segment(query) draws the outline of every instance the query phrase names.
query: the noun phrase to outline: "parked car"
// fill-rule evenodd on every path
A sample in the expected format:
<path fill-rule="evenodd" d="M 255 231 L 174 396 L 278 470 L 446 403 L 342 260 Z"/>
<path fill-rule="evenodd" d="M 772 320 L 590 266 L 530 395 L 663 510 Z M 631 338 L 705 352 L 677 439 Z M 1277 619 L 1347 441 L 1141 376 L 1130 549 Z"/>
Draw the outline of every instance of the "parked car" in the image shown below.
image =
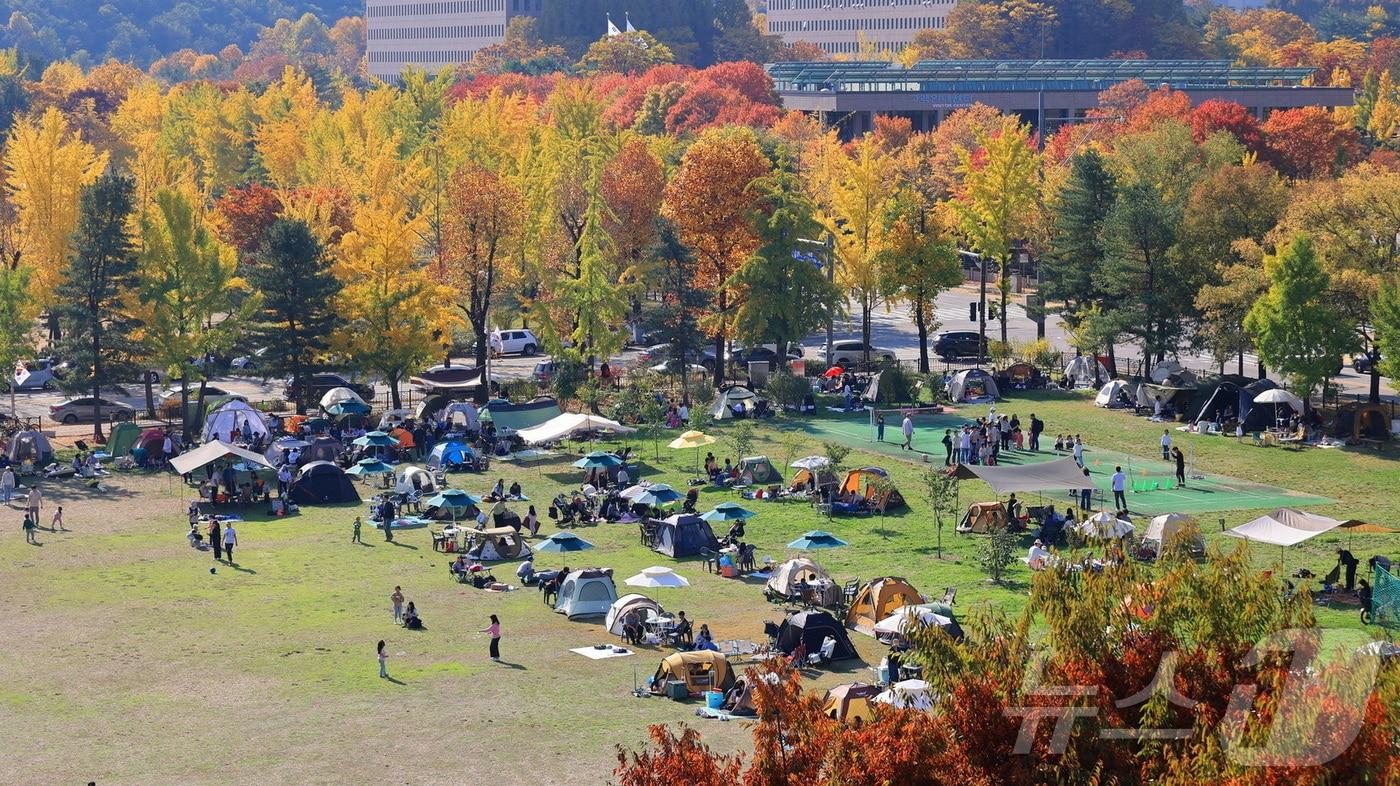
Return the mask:
<path fill-rule="evenodd" d="M 259 370 L 266 352 L 266 348 L 260 348 L 247 355 L 236 357 L 230 361 L 230 369 L 237 372 L 244 373 L 255 373 Z"/>
<path fill-rule="evenodd" d="M 870 362 L 893 361 L 897 358 L 893 350 L 872 346 L 867 348 L 862 340 L 844 340 L 834 342 L 830 354 L 827 358 L 828 365 L 848 366 L 860 364 L 868 358 Z"/>
<path fill-rule="evenodd" d="M 319 401 L 325 393 L 334 388 L 341 387 L 348 388 L 367 401 L 374 398 L 374 388 L 369 385 L 352 382 L 339 374 L 333 373 L 319 373 L 311 376 L 309 401 Z M 300 399 L 301 387 L 293 379 L 287 379 L 283 396 L 291 402 Z"/>
<path fill-rule="evenodd" d="M 48 390 L 54 387 L 58 379 L 58 369 L 52 358 L 41 358 L 22 361 L 17 364 L 10 382 L 16 391 Z"/>
<path fill-rule="evenodd" d="M 542 386 L 547 386 L 551 383 L 556 372 L 556 363 L 551 359 L 545 359 L 536 363 L 532 373 L 532 377 L 535 382 Z"/>
<path fill-rule="evenodd" d="M 134 409 L 129 405 L 103 398 L 95 399 L 90 396 L 72 398 L 59 404 L 50 406 L 49 418 L 67 425 L 83 421 L 92 422 L 96 417 L 100 406 L 102 421 L 112 421 L 131 420 L 134 415 Z"/>
<path fill-rule="evenodd" d="M 532 356 L 538 351 L 540 343 L 530 329 L 513 329 L 511 330 L 498 330 L 491 333 L 489 339 L 489 346 L 492 352 L 497 355 L 518 353 L 524 356 Z"/>
<path fill-rule="evenodd" d="M 676 359 L 675 347 L 669 343 L 662 343 L 650 346 L 644 349 L 638 358 L 642 364 L 650 366 L 667 363 Z M 708 371 L 714 371 L 715 356 L 712 350 L 692 346 L 688 348 L 686 360 L 688 364 L 702 366 Z"/>
<path fill-rule="evenodd" d="M 1355 372 L 1359 374 L 1370 374 L 1372 370 L 1373 365 L 1381 360 L 1381 358 L 1378 352 L 1374 357 L 1369 353 L 1362 353 L 1353 354 L 1352 361 L 1352 367 Z"/>
<path fill-rule="evenodd" d="M 988 342 L 976 331 L 951 331 L 939 334 L 936 339 L 933 348 L 934 353 L 944 360 L 948 361 L 960 358 L 986 356 L 988 351 Z M 979 344 L 982 349 L 979 354 Z"/>
<path fill-rule="evenodd" d="M 160 391 L 156 396 L 157 406 L 161 407 L 172 406 L 178 406 L 181 398 L 181 392 L 179 386 L 173 386 Z M 225 397 L 235 395 L 225 389 L 212 385 L 205 385 L 205 396 L 206 400 L 218 397 Z M 197 399 L 199 394 L 199 384 L 191 381 L 187 393 L 188 400 L 193 401 Z"/>
<path fill-rule="evenodd" d="M 735 347 L 730 354 L 730 363 L 746 370 L 750 362 L 767 362 L 770 371 L 776 371 L 780 365 L 786 365 L 789 361 L 801 359 L 802 355 L 790 352 L 782 358 L 771 346 L 759 346 L 751 348 L 745 348 Z"/>

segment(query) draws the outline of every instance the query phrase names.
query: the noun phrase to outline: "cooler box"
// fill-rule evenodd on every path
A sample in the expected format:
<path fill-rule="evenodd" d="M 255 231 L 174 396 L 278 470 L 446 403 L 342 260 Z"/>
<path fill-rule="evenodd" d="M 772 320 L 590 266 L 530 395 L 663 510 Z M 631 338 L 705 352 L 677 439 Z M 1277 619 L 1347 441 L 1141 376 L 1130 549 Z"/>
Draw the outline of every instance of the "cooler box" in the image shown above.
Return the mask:
<path fill-rule="evenodd" d="M 689 697 L 689 693 L 687 685 L 684 681 L 676 680 L 671 680 L 666 682 L 665 691 L 665 695 L 669 698 L 675 701 L 686 701 Z"/>

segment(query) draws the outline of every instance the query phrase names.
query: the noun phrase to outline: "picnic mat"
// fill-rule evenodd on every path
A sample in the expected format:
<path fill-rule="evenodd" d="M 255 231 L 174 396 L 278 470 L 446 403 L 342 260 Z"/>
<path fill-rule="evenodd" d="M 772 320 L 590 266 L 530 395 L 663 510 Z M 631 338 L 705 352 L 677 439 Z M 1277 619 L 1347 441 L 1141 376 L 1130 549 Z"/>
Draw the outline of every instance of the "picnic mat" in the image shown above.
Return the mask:
<path fill-rule="evenodd" d="M 770 579 L 772 575 L 771 571 L 766 570 L 764 571 L 758 571 L 745 574 L 745 577 L 764 580 Z"/>
<path fill-rule="evenodd" d="M 695 712 L 697 716 L 705 718 L 718 719 L 723 721 L 736 720 L 752 720 L 756 717 L 753 715 L 738 715 L 722 710 L 705 707 L 698 707 Z"/>
<path fill-rule="evenodd" d="M 616 652 L 612 646 L 605 649 L 597 649 L 593 647 L 583 647 L 571 649 L 570 651 L 583 656 L 591 660 L 600 660 L 634 655 L 636 652 L 623 648 L 623 652 Z"/>

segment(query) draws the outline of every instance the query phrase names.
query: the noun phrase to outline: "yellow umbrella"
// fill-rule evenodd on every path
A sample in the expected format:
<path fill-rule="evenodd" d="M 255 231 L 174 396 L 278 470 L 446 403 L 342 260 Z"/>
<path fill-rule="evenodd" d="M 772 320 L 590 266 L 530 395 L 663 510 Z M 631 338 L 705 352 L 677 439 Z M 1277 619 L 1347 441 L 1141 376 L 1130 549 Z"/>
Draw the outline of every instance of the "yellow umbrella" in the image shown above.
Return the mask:
<path fill-rule="evenodd" d="M 679 449 L 694 448 L 696 452 L 696 473 L 699 474 L 698 452 L 701 447 L 715 444 L 718 439 L 696 430 L 688 430 L 667 445 L 672 449 Z"/>

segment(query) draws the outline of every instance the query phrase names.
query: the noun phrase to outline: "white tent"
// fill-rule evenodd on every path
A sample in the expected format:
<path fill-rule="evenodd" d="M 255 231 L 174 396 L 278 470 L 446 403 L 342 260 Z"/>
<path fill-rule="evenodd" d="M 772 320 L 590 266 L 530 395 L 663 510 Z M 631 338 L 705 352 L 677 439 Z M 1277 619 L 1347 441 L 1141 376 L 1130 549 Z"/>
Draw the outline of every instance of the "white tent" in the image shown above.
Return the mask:
<path fill-rule="evenodd" d="M 662 566 L 653 566 L 642 570 L 642 572 L 626 579 L 624 583 L 630 586 L 653 588 L 676 588 L 689 586 L 689 581 L 675 572 L 670 568 Z"/>
<path fill-rule="evenodd" d="M 178 474 L 184 475 L 218 461 L 230 458 L 240 460 L 244 463 L 260 467 L 271 468 L 271 464 L 261 455 L 222 441 L 216 440 L 206 443 L 195 449 L 173 458 L 171 464 Z"/>
<path fill-rule="evenodd" d="M 1341 526 L 1342 521 L 1290 508 L 1281 508 L 1271 513 L 1253 520 L 1227 531 L 1227 535 L 1255 542 L 1281 546 L 1292 546 Z"/>
<path fill-rule="evenodd" d="M 230 442 L 232 431 L 236 428 L 245 439 L 260 436 L 266 438 L 269 434 L 268 427 L 262 415 L 246 402 L 238 399 L 231 399 L 207 415 L 203 431 L 203 441 L 208 442 L 216 439 Z"/>
<path fill-rule="evenodd" d="M 639 612 L 644 621 L 650 616 L 659 615 L 662 611 L 662 606 L 657 602 L 643 595 L 635 593 L 626 595 L 616 600 L 607 611 L 605 619 L 605 628 L 612 634 L 621 636 L 624 632 L 623 620 L 628 611 L 635 610 Z"/>
<path fill-rule="evenodd" d="M 517 436 L 528 444 L 538 444 L 557 441 L 578 434 L 593 432 L 604 432 L 618 434 L 634 433 L 636 429 L 622 425 L 616 421 L 593 415 L 578 413 L 564 413 L 537 426 L 518 431 Z"/>
<path fill-rule="evenodd" d="M 934 707 L 929 685 L 925 680 L 912 679 L 895 683 L 887 690 L 875 697 L 874 701 L 890 705 L 897 708 L 927 711 Z"/>
<path fill-rule="evenodd" d="M 912 605 L 902 607 L 876 624 L 874 628 L 875 635 L 892 635 L 904 633 L 911 625 L 915 627 L 924 627 L 935 624 L 941 627 L 946 627 L 952 625 L 952 620 L 946 616 L 935 613 L 928 605 Z"/>
<path fill-rule="evenodd" d="M 1070 379 L 1074 387 L 1093 387 L 1098 383 L 1111 378 L 1105 366 L 1094 357 L 1081 355 L 1074 358 L 1067 364 L 1064 370 L 1066 377 Z"/>
<path fill-rule="evenodd" d="M 396 477 L 395 494 L 409 494 L 415 491 L 422 493 L 430 493 L 436 491 L 433 475 L 423 468 L 412 465 L 399 467 Z"/>
<path fill-rule="evenodd" d="M 734 407 L 742 407 L 746 412 L 752 410 L 756 397 L 752 391 L 742 386 L 735 386 L 727 389 L 717 396 L 711 408 L 711 417 L 716 420 L 731 419 L 735 416 Z"/>
<path fill-rule="evenodd" d="M 570 619 L 593 616 L 605 616 L 618 597 L 612 577 L 612 569 L 598 569 L 594 568 L 571 572 L 560 587 L 554 609 L 557 613 L 564 614 Z"/>
<path fill-rule="evenodd" d="M 1127 397 L 1132 395 L 1128 383 L 1123 380 L 1112 380 L 1102 386 L 1099 390 L 1094 402 L 1095 406 L 1107 408 L 1113 408 L 1125 405 L 1122 400 Z"/>
<path fill-rule="evenodd" d="M 476 431 L 479 427 L 479 409 L 474 402 L 453 402 L 446 407 L 441 414 L 441 420 L 445 423 L 450 425 L 457 414 L 461 414 L 466 428 L 470 431 Z"/>
<path fill-rule="evenodd" d="M 280 466 L 283 462 L 283 455 L 299 451 L 310 446 L 309 442 L 293 436 L 284 436 L 274 441 L 264 453 L 264 457 L 275 466 Z"/>
<path fill-rule="evenodd" d="M 1000 399 L 998 387 L 991 375 L 980 369 L 968 369 L 955 373 L 949 383 L 947 392 L 950 399 L 955 402 L 994 399 Z"/>
<path fill-rule="evenodd" d="M 995 493 L 1000 494 L 1081 489 L 1087 485 L 1084 470 L 1069 456 L 1045 462 L 1017 465 L 996 465 L 992 466 L 959 464 L 956 471 L 960 479 L 978 478 L 987 483 Z"/>
<path fill-rule="evenodd" d="M 1150 544 L 1155 555 L 1160 556 L 1162 550 L 1177 534 L 1182 528 L 1194 523 L 1195 519 L 1189 515 L 1178 513 L 1169 513 L 1154 517 L 1148 525 L 1143 535 L 1144 541 Z M 1196 540 L 1199 547 L 1204 548 L 1204 541 L 1197 535 Z"/>
<path fill-rule="evenodd" d="M 1134 532 L 1134 524 L 1118 518 L 1112 513 L 1108 511 L 1101 511 L 1075 526 L 1076 531 L 1087 538 L 1100 540 L 1121 539 L 1126 537 Z"/>
<path fill-rule="evenodd" d="M 1166 381 L 1168 377 L 1183 370 L 1182 366 L 1178 362 L 1169 360 L 1157 364 L 1153 369 L 1151 375 L 1151 381 L 1154 383 L 1162 383 Z"/>
<path fill-rule="evenodd" d="M 327 409 L 336 404 L 346 402 L 353 402 L 362 405 L 368 406 L 366 402 L 357 394 L 349 388 L 345 387 L 336 387 L 327 391 L 320 400 L 319 405 L 322 409 Z"/>

